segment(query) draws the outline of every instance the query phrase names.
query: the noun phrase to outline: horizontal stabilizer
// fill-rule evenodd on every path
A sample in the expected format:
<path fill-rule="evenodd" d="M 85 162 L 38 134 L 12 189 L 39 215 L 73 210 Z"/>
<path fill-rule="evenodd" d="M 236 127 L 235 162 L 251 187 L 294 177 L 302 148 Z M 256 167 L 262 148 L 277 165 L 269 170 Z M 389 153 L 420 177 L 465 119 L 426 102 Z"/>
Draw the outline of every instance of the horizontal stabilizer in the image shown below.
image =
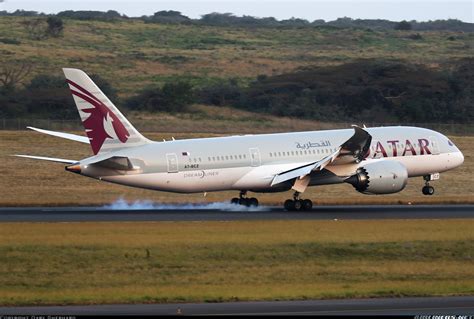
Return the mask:
<path fill-rule="evenodd" d="M 18 157 L 34 159 L 41 160 L 49 161 L 67 164 L 73 164 L 78 162 L 79 161 L 66 159 L 56 158 L 44 157 L 40 156 L 22 155 L 12 155 Z"/>
<path fill-rule="evenodd" d="M 87 144 L 91 144 L 88 137 L 67 133 L 52 131 L 36 128 L 28 126 L 27 128 L 41 133 L 66 139 L 75 141 Z"/>

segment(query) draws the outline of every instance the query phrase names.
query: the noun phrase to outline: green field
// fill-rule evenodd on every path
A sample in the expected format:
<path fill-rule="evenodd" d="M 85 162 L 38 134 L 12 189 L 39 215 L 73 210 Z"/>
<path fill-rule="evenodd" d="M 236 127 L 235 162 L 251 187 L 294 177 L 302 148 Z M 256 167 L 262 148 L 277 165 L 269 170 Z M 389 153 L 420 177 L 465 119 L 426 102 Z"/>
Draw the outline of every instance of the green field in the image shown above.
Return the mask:
<path fill-rule="evenodd" d="M 432 295 L 458 295 L 474 293 L 474 231 L 474 219 L 462 220 L 304 221 L 196 222 L 124 223 L 0 223 L 0 305 L 55 304 L 142 303 L 155 302 L 201 302 L 247 300 L 279 300 L 325 298 L 425 296 Z"/>
<path fill-rule="evenodd" d="M 22 22 L 33 18 L 15 17 L 0 17 L 0 63 L 12 63 L 27 61 L 35 66 L 32 75 L 44 73 L 61 76 L 61 67 L 75 67 L 100 75 L 110 81 L 120 94 L 128 96 L 147 85 L 177 78 L 187 78 L 197 86 L 219 81 L 223 78 L 235 77 L 246 83 L 260 74 L 272 75 L 292 71 L 298 67 L 336 65 L 360 59 L 397 59 L 416 64 L 423 64 L 435 68 L 442 64 L 472 55 L 472 44 L 474 33 L 464 33 L 444 31 L 412 31 L 318 28 L 262 28 L 222 27 L 185 25 L 146 24 L 142 21 L 124 20 L 112 22 L 65 20 L 64 36 L 39 41 L 30 39 Z M 408 36 L 419 32 L 423 38 L 415 41 Z"/>

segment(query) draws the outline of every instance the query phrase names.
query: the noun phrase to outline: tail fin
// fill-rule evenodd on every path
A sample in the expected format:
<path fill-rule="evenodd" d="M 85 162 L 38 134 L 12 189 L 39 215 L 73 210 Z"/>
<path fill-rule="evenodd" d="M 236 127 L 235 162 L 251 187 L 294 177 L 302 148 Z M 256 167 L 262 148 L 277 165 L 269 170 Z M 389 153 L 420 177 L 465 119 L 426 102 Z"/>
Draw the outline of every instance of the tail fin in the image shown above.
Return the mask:
<path fill-rule="evenodd" d="M 85 72 L 77 69 L 64 68 L 63 71 L 77 107 L 87 136 L 88 136 L 94 155 L 118 149 L 150 143 L 150 141 L 139 133 L 121 113 L 100 89 L 96 85 Z"/>

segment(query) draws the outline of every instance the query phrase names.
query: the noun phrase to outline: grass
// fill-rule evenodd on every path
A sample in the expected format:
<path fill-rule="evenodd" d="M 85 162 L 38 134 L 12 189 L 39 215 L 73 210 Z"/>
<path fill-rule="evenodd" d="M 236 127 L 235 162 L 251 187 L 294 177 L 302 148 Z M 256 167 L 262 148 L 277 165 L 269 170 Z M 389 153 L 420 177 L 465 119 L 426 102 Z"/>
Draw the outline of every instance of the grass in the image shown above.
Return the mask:
<path fill-rule="evenodd" d="M 74 159 L 81 159 L 92 155 L 89 146 L 28 131 L 0 131 L 0 158 L 2 162 L 0 169 L 0 190 L 0 206 L 50 206 L 73 205 L 101 205 L 113 202 L 120 198 L 127 200 L 147 200 L 170 203 L 189 202 L 201 203 L 206 202 L 227 201 L 236 196 L 238 192 L 218 192 L 210 193 L 205 197 L 201 194 L 177 194 L 139 189 L 102 182 L 64 171 L 64 165 L 54 163 L 11 157 L 12 154 L 25 154 Z M 474 173 L 474 137 L 451 136 L 452 141 L 464 152 L 465 161 L 462 166 L 454 170 L 441 174 L 441 179 L 432 183 L 436 189 L 436 194 L 430 197 L 421 195 L 422 177 L 410 179 L 407 188 L 398 194 L 376 196 L 360 194 L 347 184 L 311 187 L 304 193 L 304 197 L 312 199 L 316 205 L 327 204 L 398 204 L 473 203 L 474 187 L 471 178 Z M 178 139 L 193 137 L 201 137 L 212 136 L 207 133 L 149 133 L 145 136 L 155 140 L 169 139 L 173 136 Z M 265 204 L 281 204 L 286 199 L 291 197 L 291 192 L 271 194 L 257 194 L 259 201 Z M 292 123 L 281 120 L 282 125 Z M 249 129 L 246 122 L 243 127 Z M 240 127 L 234 123 L 234 127 Z"/>
<path fill-rule="evenodd" d="M 229 301 L 236 300 L 273 300 L 296 299 L 402 296 L 453 295 L 474 294 L 474 232 L 474 219 L 460 220 L 322 221 L 186 222 L 132 223 L 0 223 L 0 305 L 121 303 Z"/>
<path fill-rule="evenodd" d="M 16 60 L 34 62 L 34 74 L 44 73 L 62 76 L 61 67 L 80 68 L 108 79 L 121 95 L 128 96 L 145 86 L 175 76 L 185 76 L 199 79 L 204 83 L 220 78 L 240 78 L 246 81 L 260 74 L 279 74 L 303 67 L 341 64 L 362 58 L 382 58 L 397 59 L 436 67 L 441 64 L 471 55 L 473 34 L 442 31 L 416 31 L 422 35 L 422 40 L 414 40 L 407 38 L 413 31 L 373 31 L 357 29 L 291 28 L 255 28 L 146 24 L 141 21 L 120 21 L 114 22 L 84 21 L 65 19 L 64 37 L 36 41 L 29 38 L 22 22 L 32 18 L 18 17 L 0 17 L 0 39 L 7 39 L 0 42 L 0 63 L 11 63 Z"/>

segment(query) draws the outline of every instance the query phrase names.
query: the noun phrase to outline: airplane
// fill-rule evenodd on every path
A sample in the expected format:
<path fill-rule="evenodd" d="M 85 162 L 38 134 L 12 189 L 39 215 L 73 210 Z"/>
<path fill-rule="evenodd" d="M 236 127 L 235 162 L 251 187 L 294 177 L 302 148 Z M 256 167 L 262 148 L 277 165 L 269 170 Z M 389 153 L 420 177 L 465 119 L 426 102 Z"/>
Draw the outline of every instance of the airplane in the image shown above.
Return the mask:
<path fill-rule="evenodd" d="M 434 195 L 434 189 L 429 182 L 439 179 L 439 174 L 460 166 L 464 160 L 462 152 L 443 134 L 425 128 L 398 126 L 365 128 L 354 125 L 349 129 L 234 136 L 174 140 L 160 142 L 152 141 L 140 134 L 89 77 L 86 73 L 78 69 L 64 68 L 64 73 L 84 127 L 86 136 L 28 127 L 34 131 L 91 145 L 93 156 L 80 160 L 75 160 L 27 155 L 14 155 L 21 157 L 63 163 L 67 171 L 108 182 L 153 190 L 182 193 L 192 193 L 230 190 L 239 191 L 239 197 L 231 198 L 231 203 L 248 206 L 258 206 L 258 199 L 246 196 L 249 191 L 256 193 L 294 191 L 293 197 L 284 202 L 284 208 L 289 211 L 311 211 L 313 204 L 311 200 L 300 197 L 309 186 L 348 183 L 362 194 L 389 194 L 402 191 L 411 177 L 423 177 L 424 183 L 422 190 L 423 195 Z"/>

